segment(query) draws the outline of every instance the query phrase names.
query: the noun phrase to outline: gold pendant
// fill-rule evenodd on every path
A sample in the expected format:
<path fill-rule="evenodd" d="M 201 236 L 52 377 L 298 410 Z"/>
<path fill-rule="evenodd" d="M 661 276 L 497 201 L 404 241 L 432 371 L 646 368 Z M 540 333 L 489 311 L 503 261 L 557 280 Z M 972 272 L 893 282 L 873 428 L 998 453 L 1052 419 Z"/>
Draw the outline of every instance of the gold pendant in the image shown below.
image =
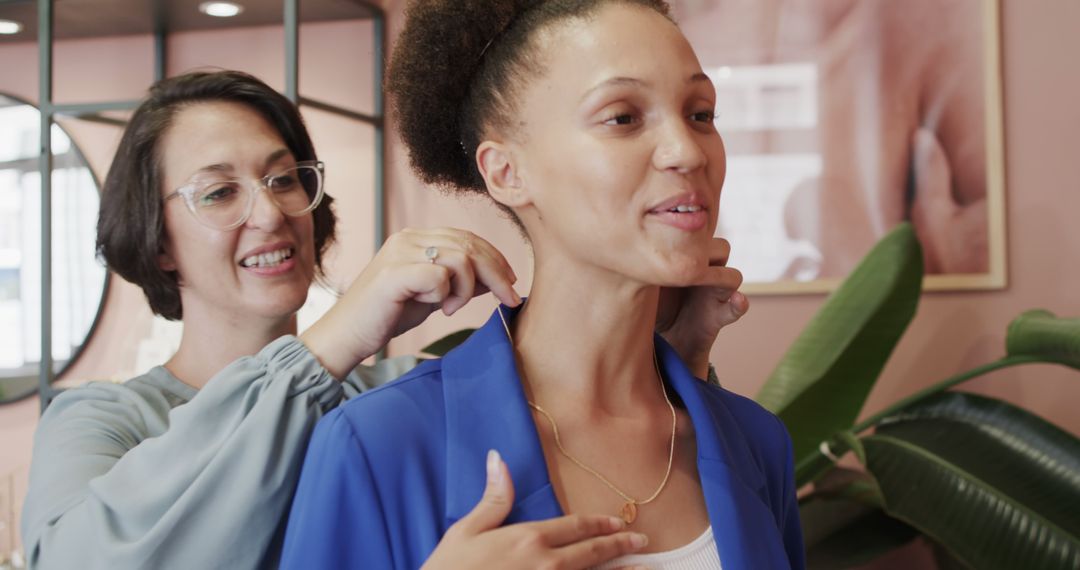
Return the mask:
<path fill-rule="evenodd" d="M 620 510 L 620 516 L 627 525 L 632 524 L 637 519 L 637 507 L 635 503 L 626 501 Z"/>

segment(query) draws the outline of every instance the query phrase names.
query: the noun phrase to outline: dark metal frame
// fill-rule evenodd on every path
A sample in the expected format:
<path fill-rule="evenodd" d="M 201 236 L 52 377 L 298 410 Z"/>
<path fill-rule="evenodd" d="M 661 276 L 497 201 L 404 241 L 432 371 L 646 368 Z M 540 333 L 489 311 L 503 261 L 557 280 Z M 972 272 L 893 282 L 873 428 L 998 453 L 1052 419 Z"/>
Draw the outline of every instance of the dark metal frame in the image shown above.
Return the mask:
<path fill-rule="evenodd" d="M 37 0 L 39 35 L 39 108 L 41 116 L 41 130 L 39 164 L 42 188 L 41 203 L 41 357 L 38 388 L 42 411 L 61 391 L 51 386 L 55 376 L 51 348 L 52 327 L 51 216 L 52 197 L 51 174 L 53 167 L 51 148 L 51 126 L 56 116 L 73 116 L 86 120 L 121 126 L 123 121 L 104 116 L 103 112 L 135 109 L 140 101 L 120 101 L 82 104 L 54 104 L 53 99 L 53 14 L 54 0 Z M 385 187 L 384 183 L 385 129 L 382 87 L 385 45 L 385 15 L 380 6 L 365 0 L 352 0 L 371 10 L 374 30 L 374 114 L 370 115 L 304 97 L 299 94 L 299 0 L 282 0 L 285 43 L 285 95 L 296 104 L 336 114 L 345 118 L 371 124 L 375 130 L 375 246 L 376 252 L 385 239 Z M 168 32 L 163 0 L 154 0 L 154 81 L 166 77 L 166 37 Z M 76 354 L 69 362 L 75 362 Z"/>

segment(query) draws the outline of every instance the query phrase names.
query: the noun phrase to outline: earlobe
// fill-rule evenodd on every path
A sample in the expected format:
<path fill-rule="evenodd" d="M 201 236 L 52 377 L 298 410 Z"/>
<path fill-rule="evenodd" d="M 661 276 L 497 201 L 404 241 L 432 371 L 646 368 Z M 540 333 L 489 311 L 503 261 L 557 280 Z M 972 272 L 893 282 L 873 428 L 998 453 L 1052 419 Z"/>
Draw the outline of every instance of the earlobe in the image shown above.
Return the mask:
<path fill-rule="evenodd" d="M 168 272 L 175 272 L 177 268 L 175 261 L 169 253 L 163 251 L 157 255 L 157 263 L 160 270 Z"/>
<path fill-rule="evenodd" d="M 486 184 L 489 193 L 498 203 L 511 208 L 519 208 L 530 204 L 531 200 L 519 174 L 518 169 L 512 154 L 505 144 L 491 141 L 485 141 L 478 147 L 476 155 L 477 166 Z"/>

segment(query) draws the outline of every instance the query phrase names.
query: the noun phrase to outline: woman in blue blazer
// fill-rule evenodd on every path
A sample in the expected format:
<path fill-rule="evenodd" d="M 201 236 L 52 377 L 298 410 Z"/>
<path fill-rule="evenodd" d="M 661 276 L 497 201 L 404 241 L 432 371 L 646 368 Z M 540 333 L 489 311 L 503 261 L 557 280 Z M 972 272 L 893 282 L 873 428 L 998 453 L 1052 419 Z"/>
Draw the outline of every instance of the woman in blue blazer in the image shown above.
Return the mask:
<path fill-rule="evenodd" d="M 412 0 L 391 64 L 388 87 L 414 168 L 425 181 L 453 191 L 485 193 L 519 225 L 535 255 L 532 294 L 522 309 L 499 308 L 479 331 L 443 359 L 423 364 L 400 380 L 347 403 L 321 420 L 309 447 L 285 538 L 284 567 L 416 568 L 485 491 L 484 457 L 502 457 L 513 481 L 515 500 L 506 524 L 549 519 L 566 513 L 616 515 L 649 542 L 638 553 L 602 567 L 641 565 L 655 568 L 802 569 L 803 555 L 789 438 L 781 421 L 751 401 L 701 381 L 708 362 L 684 362 L 654 332 L 663 287 L 688 287 L 715 282 L 727 254 L 714 238 L 726 163 L 723 144 L 714 126 L 715 90 L 662 0 Z M 444 260 L 433 246 L 425 254 L 433 264 Z"/>

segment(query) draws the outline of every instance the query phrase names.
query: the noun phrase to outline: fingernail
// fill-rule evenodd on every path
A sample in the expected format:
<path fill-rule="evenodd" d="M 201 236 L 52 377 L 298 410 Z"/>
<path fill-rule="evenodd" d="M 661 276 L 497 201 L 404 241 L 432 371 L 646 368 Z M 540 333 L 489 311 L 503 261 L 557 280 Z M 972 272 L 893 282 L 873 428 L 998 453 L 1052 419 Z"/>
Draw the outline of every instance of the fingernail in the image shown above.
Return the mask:
<path fill-rule="evenodd" d="M 523 300 L 521 296 L 515 291 L 517 290 L 513 290 L 516 301 L 516 305 L 520 305 L 521 304 Z"/>
<path fill-rule="evenodd" d="M 742 293 L 734 292 L 730 300 L 732 303 L 733 308 L 737 316 L 744 315 L 748 307 L 748 301 Z"/>
<path fill-rule="evenodd" d="M 501 483 L 502 473 L 502 469 L 500 468 L 501 458 L 499 453 L 492 448 L 488 453 L 486 462 L 488 483 L 496 485 Z"/>
<path fill-rule="evenodd" d="M 645 547 L 648 543 L 648 538 L 646 535 L 639 533 L 633 533 L 631 536 L 631 542 L 632 546 L 638 549 Z"/>
<path fill-rule="evenodd" d="M 622 530 L 625 526 L 624 520 L 618 517 L 609 517 L 609 522 L 611 530 L 616 532 Z"/>

